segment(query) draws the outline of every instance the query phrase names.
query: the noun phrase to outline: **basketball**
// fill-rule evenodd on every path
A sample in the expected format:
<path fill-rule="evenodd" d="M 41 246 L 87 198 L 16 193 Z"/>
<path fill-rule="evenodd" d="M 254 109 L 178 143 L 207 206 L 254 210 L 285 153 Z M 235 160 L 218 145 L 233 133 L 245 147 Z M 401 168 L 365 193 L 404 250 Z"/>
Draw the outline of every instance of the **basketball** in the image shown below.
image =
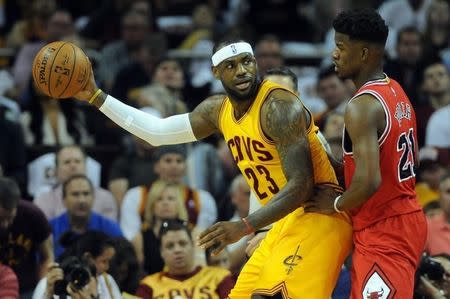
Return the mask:
<path fill-rule="evenodd" d="M 90 63 L 84 52 L 78 47 L 71 42 L 57 41 L 46 45 L 40 50 L 34 59 L 32 69 L 33 80 L 39 91 L 53 98 L 68 98 L 73 96 L 85 87 L 90 77 Z"/>

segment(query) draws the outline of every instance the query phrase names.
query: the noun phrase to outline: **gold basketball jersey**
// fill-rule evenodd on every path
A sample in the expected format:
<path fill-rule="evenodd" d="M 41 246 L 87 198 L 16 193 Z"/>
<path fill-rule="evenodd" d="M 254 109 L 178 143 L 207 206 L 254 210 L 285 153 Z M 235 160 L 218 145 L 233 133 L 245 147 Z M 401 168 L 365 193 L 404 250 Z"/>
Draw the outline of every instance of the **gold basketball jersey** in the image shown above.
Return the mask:
<path fill-rule="evenodd" d="M 161 272 L 153 274 L 144 278 L 140 283 L 146 285 L 152 289 L 153 298 L 158 299 L 183 298 L 183 299 L 192 298 L 204 298 L 219 299 L 219 295 L 215 292 L 219 285 L 226 277 L 232 275 L 229 271 L 223 268 L 206 266 L 208 267 L 203 267 L 200 271 L 191 277 L 183 280 L 177 280 L 169 277 Z"/>
<path fill-rule="evenodd" d="M 268 138 L 263 132 L 260 121 L 260 112 L 263 104 L 270 92 L 276 89 L 283 89 L 289 92 L 286 88 L 269 81 L 263 81 L 261 85 L 254 101 L 247 111 L 240 119 L 236 119 L 232 105 L 228 96 L 224 101 L 222 105 L 219 117 L 219 124 L 225 140 L 232 154 L 234 159 L 243 175 L 263 206 L 277 193 L 283 188 L 287 181 L 282 169 L 280 158 L 273 141 Z M 329 183 L 337 186 L 338 184 L 334 171 L 328 159 L 326 152 L 317 136 L 318 129 L 315 125 L 311 113 L 308 111 L 311 118 L 310 124 L 307 131 L 314 171 L 314 183 Z"/>

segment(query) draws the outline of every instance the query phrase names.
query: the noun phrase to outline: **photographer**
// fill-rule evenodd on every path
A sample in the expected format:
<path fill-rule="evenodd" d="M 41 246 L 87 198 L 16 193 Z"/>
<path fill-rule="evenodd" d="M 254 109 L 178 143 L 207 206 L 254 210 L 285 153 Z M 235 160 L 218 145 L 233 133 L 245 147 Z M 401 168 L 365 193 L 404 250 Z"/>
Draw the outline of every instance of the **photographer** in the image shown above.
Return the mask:
<path fill-rule="evenodd" d="M 61 294 L 61 290 L 57 290 L 59 282 L 62 280 L 66 282 L 71 280 L 70 272 L 74 269 L 82 269 L 85 263 L 88 267 L 92 267 L 95 278 L 96 292 L 97 295 L 93 297 L 83 297 L 82 292 L 76 292 L 77 298 L 89 299 L 93 298 L 106 299 L 117 299 L 121 298 L 120 291 L 114 279 L 107 273 L 111 259 L 115 256 L 114 242 L 108 236 L 101 232 L 95 231 L 89 231 L 82 235 L 77 235 L 70 233 L 63 235 L 60 241 L 67 250 L 61 255 L 59 265 L 52 265 L 47 276 L 38 283 L 33 295 L 33 299 L 39 299 L 62 298 Z M 95 294 L 87 292 L 84 292 L 90 296 Z"/>
<path fill-rule="evenodd" d="M 450 292 L 450 255 L 446 254 L 442 254 L 431 257 L 427 255 L 423 256 L 418 270 L 416 276 L 416 283 L 414 299 L 444 299 L 449 298 Z"/>
<path fill-rule="evenodd" d="M 45 279 L 46 283 L 46 288 L 44 296 L 39 296 L 35 293 L 33 299 L 37 298 L 42 299 L 62 298 L 83 299 L 92 299 L 99 298 L 97 287 L 97 281 L 96 277 L 95 266 L 91 264 L 90 265 L 85 261 L 80 261 L 76 257 L 77 261 L 71 261 L 78 266 L 82 265 L 88 275 L 84 281 L 82 281 L 82 285 L 77 286 L 77 281 L 73 282 L 71 277 L 67 277 L 67 274 L 71 273 L 70 267 L 75 265 L 67 265 L 64 267 L 68 273 L 64 273 L 64 271 L 60 265 L 56 263 L 54 263 L 50 266 Z"/>

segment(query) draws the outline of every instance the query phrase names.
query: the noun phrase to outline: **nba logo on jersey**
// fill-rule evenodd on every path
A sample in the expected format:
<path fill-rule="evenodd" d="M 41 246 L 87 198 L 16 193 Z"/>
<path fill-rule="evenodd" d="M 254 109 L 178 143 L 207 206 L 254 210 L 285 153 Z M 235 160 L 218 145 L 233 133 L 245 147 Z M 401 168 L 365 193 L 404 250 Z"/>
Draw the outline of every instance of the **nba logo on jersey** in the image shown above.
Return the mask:
<path fill-rule="evenodd" d="M 235 54 L 237 53 L 237 49 L 236 49 L 235 45 L 232 44 L 231 47 L 232 53 Z"/>

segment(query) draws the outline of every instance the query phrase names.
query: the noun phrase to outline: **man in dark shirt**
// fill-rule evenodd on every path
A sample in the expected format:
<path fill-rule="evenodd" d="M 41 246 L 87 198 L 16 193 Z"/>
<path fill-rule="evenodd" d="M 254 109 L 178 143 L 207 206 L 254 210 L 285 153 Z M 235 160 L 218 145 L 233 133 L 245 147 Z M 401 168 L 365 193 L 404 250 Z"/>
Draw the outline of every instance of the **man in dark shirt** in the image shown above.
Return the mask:
<path fill-rule="evenodd" d="M 33 290 L 39 279 L 45 276 L 48 265 L 54 261 L 53 253 L 51 229 L 44 215 L 36 206 L 29 202 L 21 200 L 20 191 L 15 181 L 7 178 L 0 178 L 0 262 L 11 267 L 17 275 L 19 282 L 21 298 L 30 298 Z"/>

